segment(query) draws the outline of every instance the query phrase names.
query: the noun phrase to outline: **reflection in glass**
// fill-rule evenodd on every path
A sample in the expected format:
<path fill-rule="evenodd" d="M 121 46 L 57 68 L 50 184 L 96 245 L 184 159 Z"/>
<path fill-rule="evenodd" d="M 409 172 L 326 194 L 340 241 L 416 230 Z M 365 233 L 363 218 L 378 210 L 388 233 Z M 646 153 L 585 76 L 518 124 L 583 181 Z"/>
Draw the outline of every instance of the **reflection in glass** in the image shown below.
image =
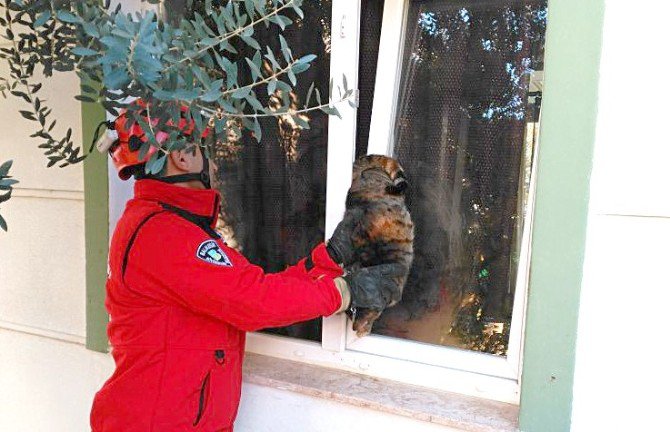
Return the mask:
<path fill-rule="evenodd" d="M 393 132 L 394 154 L 403 164 L 410 182 L 408 201 L 416 229 L 415 259 L 401 304 L 386 311 L 373 332 L 379 334 L 503 355 L 507 350 L 524 220 L 528 212 L 527 204 L 532 160 L 537 140 L 537 126 L 540 105 L 547 4 L 546 0 L 472 0 L 468 1 L 410 1 L 404 42 L 395 126 Z"/>

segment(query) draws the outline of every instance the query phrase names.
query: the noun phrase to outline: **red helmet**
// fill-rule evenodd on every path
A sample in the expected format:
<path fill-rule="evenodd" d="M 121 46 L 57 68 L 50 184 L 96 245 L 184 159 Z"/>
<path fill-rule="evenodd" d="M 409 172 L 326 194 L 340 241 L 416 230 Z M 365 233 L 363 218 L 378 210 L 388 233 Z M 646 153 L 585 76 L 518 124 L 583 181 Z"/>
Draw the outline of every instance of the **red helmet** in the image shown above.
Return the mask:
<path fill-rule="evenodd" d="M 127 180 L 132 174 L 135 168 L 146 163 L 152 155 L 159 151 L 155 146 L 151 146 L 145 155 L 141 159 L 139 150 L 142 144 L 149 139 L 138 123 L 134 122 L 128 126 L 131 121 L 126 114 L 127 110 L 124 109 L 113 123 L 108 123 L 108 127 L 116 133 L 117 138 L 109 149 L 109 153 L 116 168 L 119 176 L 123 180 Z M 178 127 L 185 136 L 191 136 L 195 127 L 195 123 L 192 119 L 189 123 L 183 116 L 179 121 Z M 169 134 L 159 130 L 156 134 L 157 141 L 161 144 L 168 140 Z M 202 138 L 206 138 L 209 134 L 209 127 L 202 133 Z M 181 106 L 182 114 L 188 111 L 187 107 Z M 158 120 L 153 118 L 152 125 L 156 125 Z M 145 105 L 142 101 L 137 103 L 141 105 Z M 171 125 L 172 121 L 167 123 Z"/>

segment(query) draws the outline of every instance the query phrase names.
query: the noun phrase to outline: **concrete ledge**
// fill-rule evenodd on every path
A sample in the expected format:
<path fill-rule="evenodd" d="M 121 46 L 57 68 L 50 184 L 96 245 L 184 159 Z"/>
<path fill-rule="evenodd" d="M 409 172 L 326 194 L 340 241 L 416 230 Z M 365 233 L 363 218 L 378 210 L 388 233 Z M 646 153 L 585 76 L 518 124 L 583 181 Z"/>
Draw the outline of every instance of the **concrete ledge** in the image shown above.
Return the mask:
<path fill-rule="evenodd" d="M 289 391 L 407 417 L 470 432 L 518 432 L 518 406 L 451 393 L 441 392 L 338 370 L 255 354 L 247 353 L 244 365 L 244 378 L 245 382 Z"/>

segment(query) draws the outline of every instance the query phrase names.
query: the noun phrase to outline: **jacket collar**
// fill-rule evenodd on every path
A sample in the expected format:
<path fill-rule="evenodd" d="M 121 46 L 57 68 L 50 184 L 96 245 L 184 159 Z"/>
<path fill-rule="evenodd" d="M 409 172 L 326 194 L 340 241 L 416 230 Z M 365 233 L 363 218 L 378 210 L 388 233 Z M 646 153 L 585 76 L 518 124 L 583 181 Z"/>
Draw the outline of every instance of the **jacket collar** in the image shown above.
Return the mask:
<path fill-rule="evenodd" d="M 220 195 L 218 191 L 210 189 L 205 190 L 193 189 L 166 183 L 156 180 L 146 179 L 136 181 L 134 189 L 136 199 L 153 201 L 170 205 L 178 208 L 195 215 L 208 218 L 211 224 L 215 224 L 218 215 L 220 203 Z"/>

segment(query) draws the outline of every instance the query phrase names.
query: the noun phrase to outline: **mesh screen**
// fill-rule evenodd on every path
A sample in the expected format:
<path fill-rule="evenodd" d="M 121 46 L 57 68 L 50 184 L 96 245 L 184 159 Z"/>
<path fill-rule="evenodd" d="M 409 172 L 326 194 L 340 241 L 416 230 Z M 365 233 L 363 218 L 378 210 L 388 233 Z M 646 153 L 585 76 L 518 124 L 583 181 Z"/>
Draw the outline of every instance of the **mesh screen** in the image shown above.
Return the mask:
<path fill-rule="evenodd" d="M 506 355 L 513 304 L 520 230 L 523 221 L 527 186 L 521 174 L 528 168 L 521 161 L 528 161 L 534 145 L 526 145 L 527 122 L 535 122 L 535 104 L 528 105 L 530 77 L 542 68 L 546 14 L 546 0 L 529 1 L 509 0 L 465 1 L 411 1 L 402 59 L 402 69 L 394 134 L 395 154 L 405 169 L 410 185 L 408 200 L 416 231 L 414 262 L 401 304 L 387 311 L 374 329 L 376 333 Z"/>

